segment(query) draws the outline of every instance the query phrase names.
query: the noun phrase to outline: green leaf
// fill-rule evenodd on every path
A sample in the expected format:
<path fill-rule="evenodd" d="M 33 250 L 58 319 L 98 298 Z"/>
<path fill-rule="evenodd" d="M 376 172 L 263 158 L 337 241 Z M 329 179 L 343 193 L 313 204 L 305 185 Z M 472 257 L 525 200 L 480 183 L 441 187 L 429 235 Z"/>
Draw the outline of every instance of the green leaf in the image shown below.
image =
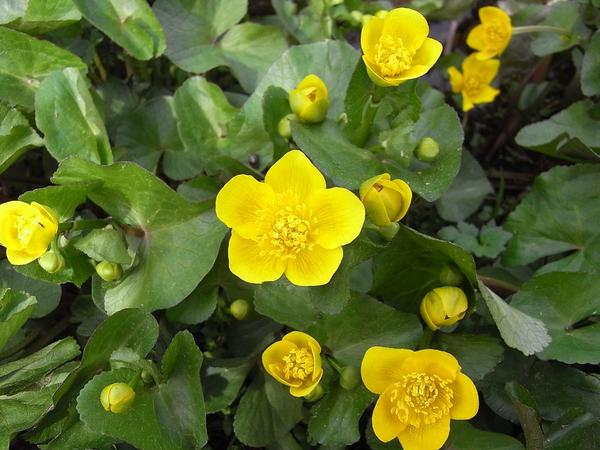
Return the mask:
<path fill-rule="evenodd" d="M 72 68 L 68 68 L 53 73 L 42 82 L 36 94 L 36 123 L 45 136 L 45 142 L 49 152 L 59 162 L 71 156 L 79 156 L 98 163 L 107 164 L 112 162 L 112 153 L 107 133 L 102 119 L 94 103 L 85 81 L 80 72 Z"/>
<path fill-rule="evenodd" d="M 456 177 L 446 192 L 440 196 L 436 202 L 436 209 L 439 215 L 445 220 L 453 222 L 462 222 L 479 209 L 483 201 L 488 194 L 493 193 L 493 189 L 491 184 L 487 178 L 485 173 L 476 159 L 467 151 L 463 151 L 461 167 Z"/>
<path fill-rule="evenodd" d="M 519 350 L 526 355 L 530 355 L 540 352 L 551 343 L 551 338 L 543 321 L 526 314 L 512 305 L 508 304 L 480 281 L 479 284 L 479 289 L 487 307 L 503 339 L 508 346 Z"/>
<path fill-rule="evenodd" d="M 357 190 L 362 182 L 383 172 L 383 168 L 371 153 L 350 143 L 335 123 L 329 120 L 319 125 L 309 125 L 298 122 L 292 123 L 293 139 L 298 145 L 314 162 L 325 175 L 332 179 L 335 184 L 350 189 Z"/>
<path fill-rule="evenodd" d="M 478 257 L 496 258 L 505 248 L 506 243 L 511 239 L 512 233 L 506 231 L 500 226 L 495 225 L 494 220 L 482 226 L 480 230 L 475 226 L 471 224 L 463 222 L 459 222 L 456 226 L 447 226 L 441 229 L 438 233 L 441 238 L 451 241 L 459 245 L 463 248 L 473 253 Z"/>
<path fill-rule="evenodd" d="M 160 56 L 165 50 L 165 36 L 160 24 L 156 18 L 147 2 L 143 0 L 72 0 L 87 20 L 108 35 L 111 39 L 124 48 L 136 59 L 145 60 Z"/>
<path fill-rule="evenodd" d="M 12 104 L 17 104 L 32 110 L 34 106 L 34 96 L 41 80 L 53 72 L 68 67 L 73 67 L 81 70 L 86 69 L 86 65 L 77 57 L 71 53 L 58 47 L 47 41 L 39 40 L 22 33 L 2 27 L 0 27 L 0 46 L 3 50 L 0 54 L 0 98 Z"/>
<path fill-rule="evenodd" d="M 331 38 L 332 32 L 332 21 L 329 12 L 329 3 L 321 0 L 311 1 L 300 11 L 298 11 L 298 4 L 292 0 L 272 0 L 272 5 L 276 12 L 278 17 L 286 31 L 301 43 L 306 44 L 312 42 L 320 41 Z M 330 5 L 338 5 L 335 2 Z"/>
<path fill-rule="evenodd" d="M 182 197 L 191 202 L 201 202 L 209 200 L 214 200 L 222 185 L 214 178 L 207 176 L 200 176 L 183 183 L 178 186 L 177 191 Z"/>
<path fill-rule="evenodd" d="M 433 238 L 420 233 L 401 224 L 398 233 L 389 245 L 375 256 L 373 262 L 374 279 L 373 284 L 373 292 L 386 302 L 401 310 L 418 314 L 420 302 L 426 293 L 433 289 L 442 285 L 439 279 L 439 275 L 443 267 L 448 264 L 456 267 L 465 277 L 466 281 L 461 286 L 470 299 L 470 306 L 474 304 L 471 285 L 476 285 L 475 263 L 471 255 L 461 248 L 451 243 Z M 397 283 L 400 278 L 403 283 Z"/>
<path fill-rule="evenodd" d="M 105 228 L 101 229 L 95 229 L 91 231 L 83 237 L 74 241 L 73 246 L 91 258 L 97 261 L 107 261 L 124 265 L 130 264 L 131 260 L 131 256 L 129 255 L 123 234 L 119 231 L 113 228 Z"/>
<path fill-rule="evenodd" d="M 99 182 L 87 181 L 78 182 L 65 186 L 49 186 L 33 190 L 26 192 L 19 197 L 19 200 L 29 203 L 34 201 L 49 207 L 58 215 L 60 222 L 65 222 L 73 217 L 77 207 L 86 202 L 86 194 L 91 188 L 99 186 Z"/>
<path fill-rule="evenodd" d="M 467 375 L 474 381 L 478 381 L 482 379 L 495 368 L 498 363 L 503 359 L 504 350 L 498 338 L 481 334 L 474 334 L 452 333 L 448 334 L 442 333 L 436 333 L 436 341 L 440 349 L 450 353 L 458 359 L 463 372 Z"/>
<path fill-rule="evenodd" d="M 590 161 L 598 162 L 600 155 L 600 147 L 596 135 L 600 122 L 597 117 L 597 107 L 590 101 L 579 101 L 546 120 L 523 127 L 514 139 L 521 146 L 543 153 L 570 161 Z"/>
<path fill-rule="evenodd" d="M 552 340 L 548 346 L 537 355 L 542 359 L 556 359 L 567 363 L 594 364 L 600 363 L 600 355 L 598 342 L 600 342 L 600 325 L 594 318 L 600 314 L 600 282 L 596 275 L 582 273 L 552 272 L 535 277 L 523 285 L 521 290 L 513 296 L 512 306 L 544 323 Z"/>
<path fill-rule="evenodd" d="M 238 358 L 229 360 L 213 359 L 207 359 L 203 367 L 202 376 L 202 383 L 205 395 L 206 409 L 207 413 L 216 413 L 231 405 L 236 398 L 249 372 L 254 366 L 256 361 L 252 358 Z"/>
<path fill-rule="evenodd" d="M 527 389 L 516 382 L 512 381 L 506 384 L 505 388 L 514 406 L 525 437 L 526 445 L 528 449 L 541 449 L 545 448 L 543 444 L 544 438 L 539 419 L 535 406 L 534 401 Z"/>
<path fill-rule="evenodd" d="M 4 288 L 10 288 L 16 291 L 20 291 L 25 292 L 36 299 L 37 303 L 32 313 L 31 318 L 40 318 L 45 316 L 54 310 L 59 304 L 61 297 L 61 287 L 57 285 L 27 277 L 15 271 L 8 261 L 5 260 L 0 262 L 0 291 Z"/>
<path fill-rule="evenodd" d="M 43 142 L 36 132 L 30 126 L 26 118 L 16 109 L 10 109 L 4 117 L 0 113 L 0 174 L 8 168 L 15 162 L 25 153 L 32 148 L 42 146 Z"/>
<path fill-rule="evenodd" d="M 559 2 L 553 6 L 548 15 L 540 25 L 558 27 L 571 32 L 567 34 L 552 32 L 541 32 L 531 43 L 531 48 L 534 54 L 538 56 L 543 56 L 564 51 L 578 44 L 581 39 L 590 33 L 583 23 L 580 15 L 578 3 L 566 2 Z"/>
<path fill-rule="evenodd" d="M 4 394 L 20 390 L 24 390 L 25 387 L 35 382 L 53 370 L 76 357 L 80 354 L 79 346 L 73 337 L 68 337 L 55 342 L 30 355 L 18 360 L 10 362 L 0 366 L 0 392 Z"/>
<path fill-rule="evenodd" d="M 53 30 L 67 26 L 79 21 L 81 19 L 81 15 L 71 0 L 17 0 L 17 3 L 22 9 L 14 14 L 8 16 L 1 14 L 0 8 L 0 23 L 8 23 L 12 21 L 10 25 L 12 27 L 29 34 L 43 34 Z"/>
<path fill-rule="evenodd" d="M 581 82 L 582 92 L 587 96 L 600 95 L 600 71 L 598 71 L 598 67 L 600 67 L 600 32 L 597 31 L 592 37 L 584 55 L 581 71 Z"/>
<path fill-rule="evenodd" d="M 512 232 L 514 236 L 509 242 L 507 249 L 503 256 L 503 262 L 510 266 L 525 265 L 544 257 L 572 252 L 566 257 L 558 259 L 542 267 L 537 273 L 556 271 L 572 271 L 597 272 L 600 261 L 600 231 L 594 225 L 600 218 L 600 204 L 596 187 L 600 171 L 600 165 L 577 165 L 569 167 L 556 167 L 536 178 L 533 188 L 521 203 L 509 216 L 505 223 L 505 228 Z"/>
<path fill-rule="evenodd" d="M 484 431 L 476 428 L 466 421 L 453 421 L 450 430 L 450 435 L 444 447 L 446 450 L 479 450 L 483 449 L 490 450 L 524 450 L 524 446 L 519 441 L 512 437 L 504 434 L 494 432 Z"/>
<path fill-rule="evenodd" d="M 101 186 L 88 192 L 88 197 L 101 207 L 117 221 L 138 230 L 141 237 L 137 263 L 125 272 L 123 278 L 117 282 L 109 283 L 101 282 L 95 277 L 93 290 L 94 300 L 110 314 L 128 307 L 138 307 L 150 311 L 169 307 L 178 303 L 191 293 L 213 265 L 226 230 L 206 204 L 189 203 L 173 191 L 163 182 L 137 165 L 129 163 L 119 163 L 108 166 L 100 166 L 81 159 L 71 159 L 62 163 L 54 177 L 54 181 L 63 184 L 86 180 L 99 181 Z"/>
<path fill-rule="evenodd" d="M 289 94 L 284 90 L 275 86 L 270 86 L 264 94 L 262 106 L 264 125 L 265 130 L 269 135 L 274 147 L 274 160 L 278 159 L 286 153 L 289 148 L 288 140 L 279 134 L 278 126 L 283 117 L 291 113 L 289 101 Z"/>
<path fill-rule="evenodd" d="M 236 412 L 233 425 L 235 434 L 242 443 L 254 447 L 262 447 L 275 442 L 294 427 L 302 418 L 302 400 L 291 396 L 288 388 L 280 384 L 269 376 L 265 376 L 262 382 L 259 376 L 250 386 L 241 399 Z"/>
<path fill-rule="evenodd" d="M 33 312 L 37 302 L 35 298 L 23 292 L 15 291 L 11 289 L 2 289 L 0 292 L 0 351 L 12 336 L 22 327 Z"/>
<path fill-rule="evenodd" d="M 217 305 L 217 301 L 219 297 L 219 287 L 201 283 L 182 302 L 166 311 L 167 318 L 171 321 L 189 325 L 193 325 L 201 323 L 209 319 L 215 311 Z"/>
<path fill-rule="evenodd" d="M 332 445 L 351 445 L 360 439 L 359 421 L 364 411 L 373 401 L 374 395 L 361 386 L 349 391 L 336 384 L 326 396 L 311 408 L 308 429 L 310 439 L 313 444 Z"/>
<path fill-rule="evenodd" d="M 401 178 L 409 184 L 412 190 L 430 202 L 439 198 L 451 185 L 460 168 L 462 143 L 464 139 L 464 133 L 457 114 L 449 105 L 444 105 L 424 111 L 415 124 L 411 135 L 414 142 L 418 143 L 425 137 L 433 138 L 438 144 L 440 153 L 432 163 L 423 163 L 414 159 L 409 168 L 397 162 L 388 162 L 385 166 L 394 178 Z"/>
<path fill-rule="evenodd" d="M 544 442 L 544 449 L 551 450 L 569 450 L 573 449 L 584 450 L 594 450 L 600 447 L 600 420 L 596 417 L 589 413 L 579 414 L 576 410 L 569 414 L 552 424 L 546 433 L 546 438 Z"/>
<path fill-rule="evenodd" d="M 401 312 L 370 297 L 360 294 L 354 294 L 348 303 L 340 313 L 335 315 L 320 317 L 317 323 L 307 328 L 306 332 L 332 351 L 333 356 L 343 364 L 359 367 L 365 352 L 369 348 L 376 345 L 403 348 L 414 348 L 423 331 L 419 319 L 414 315 Z"/>

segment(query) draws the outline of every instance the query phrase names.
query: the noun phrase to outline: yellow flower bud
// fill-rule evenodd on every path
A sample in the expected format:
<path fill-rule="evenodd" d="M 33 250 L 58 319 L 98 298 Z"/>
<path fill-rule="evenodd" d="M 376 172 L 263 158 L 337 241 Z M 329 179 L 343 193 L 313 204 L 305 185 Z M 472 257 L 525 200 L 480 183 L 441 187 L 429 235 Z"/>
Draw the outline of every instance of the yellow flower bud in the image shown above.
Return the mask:
<path fill-rule="evenodd" d="M 462 289 L 451 286 L 446 286 L 431 290 L 426 294 L 421 303 L 420 308 L 421 315 L 426 323 L 432 330 L 436 330 L 441 327 L 453 325 L 464 317 L 468 308 L 468 301 L 466 296 Z"/>
<path fill-rule="evenodd" d="M 431 162 L 435 160 L 439 154 L 439 146 L 437 142 L 433 138 L 429 137 L 424 137 L 421 141 L 415 150 L 415 156 L 420 160 L 424 162 Z"/>
<path fill-rule="evenodd" d="M 56 235 L 58 230 L 58 220 L 56 214 L 49 208 L 35 202 L 30 204 L 20 201 L 10 201 L 0 205 L 0 245 L 6 247 L 7 260 L 14 265 L 25 265 L 37 259 L 46 252 L 50 243 Z"/>
<path fill-rule="evenodd" d="M 374 177 L 364 182 L 360 187 L 360 198 L 364 205 L 367 215 L 374 224 L 381 227 L 387 226 L 402 219 L 406 214 L 409 208 L 412 198 L 412 192 L 408 184 L 399 179 L 391 180 L 390 174 L 386 173 Z"/>
<path fill-rule="evenodd" d="M 304 396 L 305 400 L 311 403 L 315 402 L 319 400 L 323 397 L 325 393 L 324 390 L 320 384 L 318 384 L 310 393 Z"/>
<path fill-rule="evenodd" d="M 288 140 L 292 135 L 291 128 L 291 121 L 297 119 L 297 116 L 294 114 L 288 114 L 281 119 L 278 124 L 278 131 L 279 135 Z"/>
<path fill-rule="evenodd" d="M 53 251 L 48 251 L 39 258 L 38 261 L 39 265 L 48 273 L 53 274 L 60 272 L 65 266 L 65 261 L 61 254 Z"/>
<path fill-rule="evenodd" d="M 108 385 L 101 391 L 100 400 L 104 409 L 113 413 L 121 413 L 127 410 L 132 404 L 135 398 L 135 392 L 127 383 L 119 382 Z"/>
<path fill-rule="evenodd" d="M 230 306 L 230 312 L 233 317 L 238 320 L 244 320 L 247 316 L 251 309 L 249 302 L 243 299 L 236 299 Z"/>
<path fill-rule="evenodd" d="M 313 74 L 309 74 L 300 82 L 296 88 L 290 91 L 289 96 L 289 102 L 292 110 L 300 120 L 304 122 L 317 123 L 321 122 L 325 119 L 329 106 L 329 100 L 327 87 L 319 77 Z"/>
<path fill-rule="evenodd" d="M 122 274 L 122 269 L 120 264 L 114 263 L 107 261 L 102 261 L 96 265 L 96 271 L 99 277 L 108 282 L 115 281 L 121 278 Z"/>
<path fill-rule="evenodd" d="M 355 388 L 359 384 L 361 379 L 359 370 L 357 368 L 350 366 L 345 366 L 340 373 L 340 377 L 339 382 L 342 388 L 346 390 L 351 390 Z"/>

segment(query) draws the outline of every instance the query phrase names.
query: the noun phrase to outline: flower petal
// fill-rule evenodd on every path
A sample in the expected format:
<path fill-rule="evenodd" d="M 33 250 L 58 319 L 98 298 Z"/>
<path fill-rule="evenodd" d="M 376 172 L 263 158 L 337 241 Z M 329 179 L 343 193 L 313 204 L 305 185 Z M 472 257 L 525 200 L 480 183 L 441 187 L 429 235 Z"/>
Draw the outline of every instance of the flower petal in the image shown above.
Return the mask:
<path fill-rule="evenodd" d="M 311 197 L 309 201 L 309 207 L 313 212 L 313 216 L 317 221 L 315 226 L 318 231 L 316 235 L 316 242 L 321 246 L 327 249 L 334 249 L 351 242 L 359 235 L 365 220 L 365 209 L 359 198 L 350 191 L 343 188 L 336 187 L 330 189 L 322 190 L 315 193 Z"/>
<path fill-rule="evenodd" d="M 320 353 L 321 349 L 320 344 L 311 336 L 305 333 L 298 331 L 292 331 L 284 336 L 281 340 L 288 341 L 293 343 L 299 347 L 308 347 L 310 343 L 317 349 L 317 353 Z"/>
<path fill-rule="evenodd" d="M 361 48 L 366 58 L 370 61 L 374 61 L 375 48 L 381 36 L 383 28 L 384 20 L 378 17 L 372 17 L 363 27 L 361 33 Z"/>
<path fill-rule="evenodd" d="M 373 430 L 378 439 L 384 442 L 389 442 L 398 436 L 406 426 L 393 415 L 391 413 L 392 406 L 390 402 L 390 395 L 380 395 L 373 410 L 372 419 L 372 424 Z"/>
<path fill-rule="evenodd" d="M 392 384 L 400 380 L 405 372 L 401 370 L 404 360 L 415 352 L 411 350 L 375 346 L 368 349 L 363 358 L 361 365 L 361 377 L 366 388 L 370 391 L 376 394 L 381 394 Z"/>
<path fill-rule="evenodd" d="M 485 34 L 485 27 L 481 24 L 476 26 L 471 30 L 467 36 L 467 40 L 466 41 L 467 45 L 473 49 L 477 50 L 481 50 L 485 49 L 486 45 Z"/>
<path fill-rule="evenodd" d="M 420 48 L 425 40 L 429 33 L 429 26 L 424 16 L 417 11 L 409 8 L 395 8 L 388 13 L 385 17 L 383 26 L 382 35 L 389 35 L 401 39 L 404 46 L 416 50 Z"/>
<path fill-rule="evenodd" d="M 298 196 L 299 201 L 304 201 L 315 191 L 326 188 L 325 178 L 304 154 L 298 150 L 292 150 L 288 152 L 271 167 L 266 174 L 265 179 L 265 183 L 271 187 L 275 193 L 284 193 L 289 191 Z"/>
<path fill-rule="evenodd" d="M 449 79 L 453 93 L 457 93 L 461 92 L 462 88 L 463 80 L 462 73 L 455 67 L 449 67 L 448 69 Z"/>
<path fill-rule="evenodd" d="M 314 74 L 309 74 L 298 84 L 297 89 L 301 90 L 306 88 L 315 87 L 321 91 L 322 96 L 327 97 L 328 93 L 327 87 L 320 77 Z"/>
<path fill-rule="evenodd" d="M 295 397 L 303 397 L 310 394 L 316 387 L 320 381 L 322 377 L 323 373 L 322 368 L 317 375 L 316 379 L 310 380 L 299 386 L 294 386 L 290 387 L 290 394 Z"/>
<path fill-rule="evenodd" d="M 496 97 L 500 92 L 499 90 L 490 86 L 485 86 L 482 90 L 478 95 L 471 98 L 472 103 L 489 103 L 493 102 Z"/>
<path fill-rule="evenodd" d="M 283 357 L 287 355 L 291 351 L 298 347 L 292 342 L 280 340 L 274 343 L 265 349 L 262 355 L 262 363 L 265 370 L 279 382 L 287 386 L 292 386 L 301 385 L 300 381 L 292 384 L 281 376 L 281 367 L 283 363 Z"/>
<path fill-rule="evenodd" d="M 399 433 L 398 437 L 402 446 L 403 450 L 439 450 L 444 444 L 448 438 L 450 431 L 450 416 L 444 416 L 435 423 L 427 425 L 423 424 L 419 428 L 409 426 Z"/>
<path fill-rule="evenodd" d="M 257 223 L 265 210 L 269 209 L 271 204 L 275 197 L 272 188 L 266 184 L 258 181 L 249 175 L 237 175 L 227 182 L 224 187 L 220 190 L 216 198 L 216 213 L 218 218 L 230 228 L 234 229 L 238 234 L 247 239 L 256 237 L 260 231 Z"/>
<path fill-rule="evenodd" d="M 453 404 L 451 411 L 451 418 L 457 420 L 469 420 L 477 414 L 479 407 L 479 399 L 476 387 L 470 378 L 463 373 L 459 373 L 451 387 L 454 393 Z"/>
<path fill-rule="evenodd" d="M 379 70 L 375 64 L 370 62 L 364 55 L 363 59 L 369 76 L 374 83 L 380 86 L 385 87 L 395 86 L 399 85 L 402 81 L 393 79 L 385 78 L 379 74 Z"/>
<path fill-rule="evenodd" d="M 486 6 L 479 9 L 478 14 L 481 21 L 483 23 L 496 21 L 504 25 L 511 25 L 511 20 L 509 15 L 500 8 L 492 6 Z"/>
<path fill-rule="evenodd" d="M 312 379 L 313 381 L 322 376 L 322 364 L 320 352 L 321 352 L 321 348 L 319 344 L 315 340 L 315 343 L 309 341 L 309 346 L 311 350 L 311 353 L 313 357 L 313 364 L 314 366 Z"/>
<path fill-rule="evenodd" d="M 30 205 L 24 202 L 18 201 L 11 201 L 0 204 L 0 245 L 7 247 L 20 247 L 17 235 L 17 230 L 14 225 L 18 217 L 25 215 L 31 215 L 30 209 Z"/>
<path fill-rule="evenodd" d="M 474 104 L 470 98 L 463 92 L 462 97 L 462 108 L 464 112 L 466 112 L 474 108 Z"/>
<path fill-rule="evenodd" d="M 443 50 L 442 44 L 436 40 L 430 38 L 426 38 L 423 43 L 423 44 L 417 51 L 412 61 L 413 65 L 399 76 L 388 81 L 398 84 L 404 81 L 420 77 L 426 74 L 430 70 L 440 57 Z"/>
<path fill-rule="evenodd" d="M 454 381 L 460 369 L 458 362 L 454 356 L 449 353 L 443 351 L 431 349 L 424 349 L 413 353 L 403 361 L 402 368 L 403 373 L 415 372 L 420 373 L 435 374 L 446 380 Z"/>
<path fill-rule="evenodd" d="M 341 263 L 343 256 L 343 251 L 341 247 L 333 249 L 326 249 L 316 244 L 312 250 L 306 250 L 298 253 L 296 258 L 288 261 L 285 273 L 288 280 L 293 284 L 300 286 L 318 286 L 323 285 L 329 282 Z"/>
<path fill-rule="evenodd" d="M 42 251 L 37 253 L 33 253 L 27 250 L 15 250 L 8 247 L 6 251 L 6 256 L 9 262 L 13 265 L 24 265 L 29 263 L 35 260 L 45 253 L 46 249 Z"/>
<path fill-rule="evenodd" d="M 275 256 L 268 254 L 264 254 L 264 249 L 259 246 L 256 242 L 250 239 L 245 239 L 233 229 L 228 249 L 229 265 L 231 272 L 243 280 L 250 283 L 261 283 L 267 281 L 273 281 L 279 279 L 284 272 L 286 265 L 284 260 Z"/>

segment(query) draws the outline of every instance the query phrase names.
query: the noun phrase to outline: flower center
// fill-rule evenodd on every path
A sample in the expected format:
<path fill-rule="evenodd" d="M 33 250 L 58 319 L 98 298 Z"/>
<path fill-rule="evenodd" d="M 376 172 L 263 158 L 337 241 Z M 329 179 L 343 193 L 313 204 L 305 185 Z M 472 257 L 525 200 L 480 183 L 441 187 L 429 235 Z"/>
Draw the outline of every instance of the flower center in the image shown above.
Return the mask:
<path fill-rule="evenodd" d="M 35 230 L 38 226 L 44 228 L 43 224 L 38 221 L 36 217 L 31 217 L 21 216 L 16 220 L 14 225 L 16 229 L 17 238 L 20 244 L 25 248 L 29 243 Z"/>
<path fill-rule="evenodd" d="M 452 405 L 453 391 L 449 386 L 451 382 L 436 375 L 431 375 L 423 373 L 411 373 L 403 376 L 402 380 L 394 384 L 389 394 L 392 406 L 390 412 L 401 422 L 418 428 L 423 424 L 432 424 L 448 414 Z"/>
<path fill-rule="evenodd" d="M 498 47 L 508 38 L 509 32 L 506 27 L 502 24 L 496 21 L 485 24 L 485 34 L 487 42 L 490 46 Z"/>
<path fill-rule="evenodd" d="M 314 361 L 311 353 L 307 348 L 304 347 L 292 350 L 285 356 L 283 358 L 284 365 L 283 370 L 283 374 L 286 379 L 291 381 L 296 380 L 305 380 L 307 376 L 313 373 L 314 367 Z"/>
<path fill-rule="evenodd" d="M 477 76 L 469 75 L 464 76 L 464 90 L 468 96 L 472 98 L 478 95 L 482 91 L 486 84 Z"/>
<path fill-rule="evenodd" d="M 318 95 L 317 89 L 313 87 L 305 88 L 302 92 L 306 98 L 312 102 L 315 102 L 317 99 L 317 93 Z"/>
<path fill-rule="evenodd" d="M 387 77 L 397 77 L 412 66 L 412 60 L 416 51 L 406 47 L 400 38 L 388 35 L 380 36 L 375 48 L 375 61 L 380 69 L 382 76 Z"/>

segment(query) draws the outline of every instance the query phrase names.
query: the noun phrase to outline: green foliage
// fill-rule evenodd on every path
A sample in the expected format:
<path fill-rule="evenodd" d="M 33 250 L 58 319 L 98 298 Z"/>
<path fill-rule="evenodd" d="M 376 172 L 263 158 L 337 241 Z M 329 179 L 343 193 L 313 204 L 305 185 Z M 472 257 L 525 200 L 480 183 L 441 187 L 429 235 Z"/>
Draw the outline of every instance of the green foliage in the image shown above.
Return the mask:
<path fill-rule="evenodd" d="M 35 298 L 23 292 L 17 291 L 10 289 L 3 289 L 0 293 L 0 349 L 5 346 L 9 339 L 18 332 L 18 331 L 32 314 L 37 302 Z"/>

